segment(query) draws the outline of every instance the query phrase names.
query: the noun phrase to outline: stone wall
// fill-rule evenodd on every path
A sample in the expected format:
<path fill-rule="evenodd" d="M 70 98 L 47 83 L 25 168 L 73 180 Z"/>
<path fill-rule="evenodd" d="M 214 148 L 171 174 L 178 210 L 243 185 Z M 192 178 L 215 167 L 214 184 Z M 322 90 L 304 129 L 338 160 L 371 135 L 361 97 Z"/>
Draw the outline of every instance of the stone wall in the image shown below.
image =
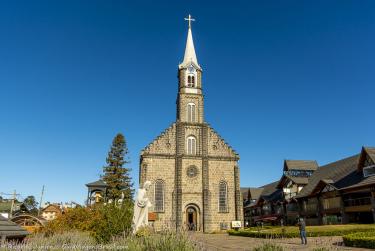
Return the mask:
<path fill-rule="evenodd" d="M 146 180 L 152 181 L 152 185 L 147 195 L 148 195 L 150 199 L 152 204 L 155 205 L 154 196 L 154 181 L 160 179 L 164 181 L 164 212 L 157 212 L 158 220 L 154 224 L 155 230 L 161 230 L 164 228 L 174 228 L 173 207 L 173 196 L 175 176 L 175 159 L 164 158 L 144 157 L 142 163 L 147 165 L 147 175 L 145 176 Z M 154 211 L 153 205 L 150 209 L 150 213 Z M 143 184 L 144 180 L 141 181 Z"/>
<path fill-rule="evenodd" d="M 215 231 L 220 230 L 220 223 L 230 227 L 232 221 L 236 220 L 236 215 L 235 192 L 234 167 L 237 164 L 236 161 L 231 161 L 209 160 L 209 178 L 210 182 L 211 202 L 211 206 L 210 210 L 211 216 L 211 223 L 207 231 Z M 219 212 L 219 185 L 220 181 L 225 181 L 227 184 L 227 199 L 228 211 L 224 213 Z"/>

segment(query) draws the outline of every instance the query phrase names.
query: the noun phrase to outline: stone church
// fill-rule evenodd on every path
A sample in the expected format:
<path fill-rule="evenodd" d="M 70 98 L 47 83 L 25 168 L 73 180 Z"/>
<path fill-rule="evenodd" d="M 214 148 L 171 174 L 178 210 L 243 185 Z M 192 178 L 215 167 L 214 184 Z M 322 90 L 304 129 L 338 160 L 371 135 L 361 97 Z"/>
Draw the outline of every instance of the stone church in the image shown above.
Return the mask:
<path fill-rule="evenodd" d="M 193 41 L 191 25 L 192 20 L 189 14 L 188 22 L 189 22 L 185 52 L 183 61 L 178 67 L 177 117 L 175 122 L 171 125 L 146 147 L 142 150 L 140 158 L 140 187 L 147 180 L 153 182 L 148 194 L 153 206 L 150 209 L 150 216 L 156 230 L 169 229 L 186 229 L 196 231 L 210 232 L 230 228 L 232 221 L 243 221 L 242 202 L 240 190 L 240 178 L 238 162 L 239 156 L 210 125 L 204 120 L 204 100 L 202 80 L 202 69 L 198 62 Z"/>

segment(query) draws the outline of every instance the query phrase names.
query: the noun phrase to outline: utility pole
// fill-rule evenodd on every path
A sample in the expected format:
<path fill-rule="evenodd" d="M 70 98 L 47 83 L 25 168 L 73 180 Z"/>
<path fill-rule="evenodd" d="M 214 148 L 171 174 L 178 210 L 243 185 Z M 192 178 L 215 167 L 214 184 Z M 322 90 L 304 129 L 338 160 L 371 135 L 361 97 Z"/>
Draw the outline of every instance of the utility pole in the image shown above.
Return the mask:
<path fill-rule="evenodd" d="M 14 190 L 13 195 L 11 206 L 9 217 L 9 219 L 12 218 L 13 214 L 14 208 L 16 197 L 17 193 L 16 195 L 16 190 Z"/>
<path fill-rule="evenodd" d="M 42 206 L 42 204 L 44 192 L 44 186 L 43 184 L 42 189 L 40 200 L 38 214 L 39 217 L 41 212 Z"/>

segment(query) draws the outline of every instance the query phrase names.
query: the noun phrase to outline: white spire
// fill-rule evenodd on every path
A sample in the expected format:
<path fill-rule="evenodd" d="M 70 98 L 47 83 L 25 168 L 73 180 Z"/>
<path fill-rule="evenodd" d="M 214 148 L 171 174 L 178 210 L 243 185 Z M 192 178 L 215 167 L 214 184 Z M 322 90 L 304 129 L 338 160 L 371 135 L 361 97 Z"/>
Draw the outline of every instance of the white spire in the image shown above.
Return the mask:
<path fill-rule="evenodd" d="M 201 69 L 198 63 L 195 51 L 194 45 L 191 28 L 191 21 L 195 21 L 195 19 L 192 19 L 190 13 L 187 19 L 186 17 L 185 20 L 187 20 L 189 25 L 188 28 L 188 32 L 185 51 L 183 62 L 179 65 L 179 68 L 181 68 L 189 66 L 191 63 L 200 69 Z"/>

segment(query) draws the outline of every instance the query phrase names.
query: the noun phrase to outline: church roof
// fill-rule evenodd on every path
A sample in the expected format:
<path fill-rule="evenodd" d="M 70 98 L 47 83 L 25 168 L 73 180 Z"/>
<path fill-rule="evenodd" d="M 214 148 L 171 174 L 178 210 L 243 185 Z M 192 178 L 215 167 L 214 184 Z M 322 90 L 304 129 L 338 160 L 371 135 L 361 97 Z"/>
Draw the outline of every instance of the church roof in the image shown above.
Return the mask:
<path fill-rule="evenodd" d="M 6 236 L 6 238 L 20 238 L 24 237 L 29 234 L 27 231 L 20 226 L 13 222 L 0 215 L 0 236 Z"/>
<path fill-rule="evenodd" d="M 195 50 L 192 33 L 191 28 L 190 21 L 189 21 L 189 25 L 186 43 L 185 52 L 183 61 L 179 66 L 180 69 L 183 68 L 190 66 L 192 64 L 201 71 L 201 67 L 199 66 Z M 187 20 L 192 20 L 189 14 L 189 19 L 185 19 Z"/>

